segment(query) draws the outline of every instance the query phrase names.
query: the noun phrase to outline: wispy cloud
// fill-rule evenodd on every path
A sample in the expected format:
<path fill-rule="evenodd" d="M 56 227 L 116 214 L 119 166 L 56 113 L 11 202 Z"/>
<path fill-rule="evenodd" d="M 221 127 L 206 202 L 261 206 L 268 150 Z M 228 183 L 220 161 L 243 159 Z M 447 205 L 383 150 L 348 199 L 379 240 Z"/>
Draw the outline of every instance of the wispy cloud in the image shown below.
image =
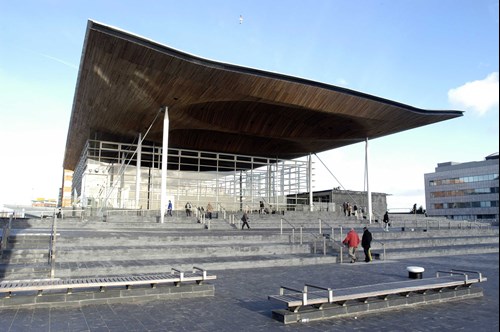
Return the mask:
<path fill-rule="evenodd" d="M 37 53 L 40 55 L 51 60 L 53 60 L 60 63 L 72 68 L 77 69 L 79 68 L 75 65 L 58 58 L 45 54 L 41 53 Z"/>
<path fill-rule="evenodd" d="M 495 109 L 498 111 L 499 101 L 499 72 L 493 72 L 484 79 L 468 82 L 463 85 L 448 91 L 448 99 L 451 104 L 458 107 L 462 107 L 468 110 L 474 111 L 480 115 L 484 115 L 486 113 Z"/>

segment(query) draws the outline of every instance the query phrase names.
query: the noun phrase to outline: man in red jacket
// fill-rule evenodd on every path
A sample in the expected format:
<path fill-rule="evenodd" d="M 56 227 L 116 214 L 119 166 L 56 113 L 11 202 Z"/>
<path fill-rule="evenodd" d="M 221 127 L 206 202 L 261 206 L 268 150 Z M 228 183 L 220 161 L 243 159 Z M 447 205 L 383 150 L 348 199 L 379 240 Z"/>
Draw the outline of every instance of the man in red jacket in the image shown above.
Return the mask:
<path fill-rule="evenodd" d="M 351 228 L 347 235 L 343 241 L 343 245 L 344 244 L 348 246 L 348 250 L 349 256 L 351 259 L 351 263 L 355 263 L 357 259 L 356 254 L 356 250 L 359 245 L 360 241 L 359 237 L 354 228 Z"/>

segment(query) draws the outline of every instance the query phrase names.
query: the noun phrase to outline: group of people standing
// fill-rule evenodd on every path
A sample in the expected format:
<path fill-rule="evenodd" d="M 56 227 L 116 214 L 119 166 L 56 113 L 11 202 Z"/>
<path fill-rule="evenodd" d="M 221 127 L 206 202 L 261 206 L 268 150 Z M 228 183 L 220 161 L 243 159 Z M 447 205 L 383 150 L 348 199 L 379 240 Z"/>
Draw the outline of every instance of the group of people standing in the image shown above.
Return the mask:
<path fill-rule="evenodd" d="M 213 209 L 213 207 L 210 202 L 207 205 L 206 210 L 203 207 L 198 207 L 199 212 L 202 213 L 206 212 L 206 215 L 208 219 L 212 219 Z M 185 208 L 186 216 L 189 217 L 193 216 L 193 207 L 191 203 L 187 202 L 184 207 Z M 168 202 L 166 215 L 168 216 L 172 216 L 173 206 L 173 205 L 170 199 Z"/>
<path fill-rule="evenodd" d="M 342 205 L 342 207 L 344 215 L 349 217 L 352 216 L 356 217 L 356 219 L 359 219 L 363 217 L 364 211 L 364 210 L 359 208 L 356 204 L 352 205 L 348 202 L 344 202 Z"/>
<path fill-rule="evenodd" d="M 367 227 L 363 227 L 363 234 L 361 240 L 353 227 L 350 230 L 343 241 L 343 242 L 348 248 L 348 254 L 351 260 L 350 263 L 355 263 L 357 260 L 356 252 L 358 247 L 360 243 L 364 251 L 365 259 L 367 263 L 372 261 L 371 250 L 371 243 L 373 239 L 371 232 L 369 231 Z"/>

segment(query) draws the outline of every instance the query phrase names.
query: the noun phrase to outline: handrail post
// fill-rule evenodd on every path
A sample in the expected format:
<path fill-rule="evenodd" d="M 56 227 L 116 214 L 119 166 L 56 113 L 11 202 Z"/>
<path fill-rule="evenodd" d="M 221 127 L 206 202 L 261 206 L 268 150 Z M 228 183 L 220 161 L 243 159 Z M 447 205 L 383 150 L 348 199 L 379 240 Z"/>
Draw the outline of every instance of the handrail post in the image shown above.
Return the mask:
<path fill-rule="evenodd" d="M 303 242 L 303 225 L 301 225 L 300 228 L 300 243 L 302 246 Z"/>
<path fill-rule="evenodd" d="M 3 250 L 7 248 L 7 244 L 9 235 L 10 234 L 11 224 L 13 216 L 14 213 L 12 213 L 9 218 L 9 222 L 3 225 L 3 229 L 1 241 L 0 253 L 0 257 L 4 256 L 3 255 Z"/>
<path fill-rule="evenodd" d="M 295 244 L 295 230 L 296 229 L 292 228 L 292 244 Z"/>
<path fill-rule="evenodd" d="M 56 244 L 57 224 L 57 216 L 58 215 L 54 214 L 52 231 L 51 238 L 51 245 L 49 254 L 50 264 L 51 262 L 50 278 L 53 279 L 55 275 L 55 260 L 56 256 L 55 252 L 56 248 Z"/>
<path fill-rule="evenodd" d="M 319 223 L 319 234 L 322 234 L 322 223 L 321 219 L 318 219 Z"/>
<path fill-rule="evenodd" d="M 326 256 L 326 239 L 327 238 L 323 237 L 323 256 Z"/>
<path fill-rule="evenodd" d="M 283 233 L 283 218 L 280 218 L 280 235 L 284 234 Z"/>

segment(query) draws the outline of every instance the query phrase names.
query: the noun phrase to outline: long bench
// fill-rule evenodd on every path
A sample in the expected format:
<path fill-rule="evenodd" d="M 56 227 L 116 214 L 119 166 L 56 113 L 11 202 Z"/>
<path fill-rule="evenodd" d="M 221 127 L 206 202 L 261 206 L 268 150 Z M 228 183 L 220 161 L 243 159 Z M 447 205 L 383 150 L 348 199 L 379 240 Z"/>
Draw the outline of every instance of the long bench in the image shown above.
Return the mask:
<path fill-rule="evenodd" d="M 195 282 L 200 286 L 204 281 L 217 279 L 215 275 L 208 275 L 206 270 L 194 266 L 192 271 L 184 272 L 178 269 L 172 268 L 172 273 L 168 274 L 144 275 L 135 275 L 108 277 L 72 278 L 67 278 L 17 280 L 5 280 L 0 282 L 0 294 L 4 293 L 6 298 L 10 298 L 12 293 L 23 292 L 36 291 L 38 296 L 42 296 L 44 291 L 52 291 L 63 290 L 67 294 L 71 294 L 74 289 L 97 289 L 103 293 L 107 287 L 124 287 L 130 290 L 132 286 L 147 285 L 154 289 L 159 284 L 171 283 L 178 287 L 185 282 Z"/>
<path fill-rule="evenodd" d="M 368 285 L 338 289 L 334 289 L 310 284 L 305 284 L 303 289 L 296 289 L 285 286 L 280 286 L 280 294 L 267 296 L 269 300 L 276 301 L 285 305 L 287 311 L 294 313 L 299 313 L 303 310 L 312 309 L 321 310 L 335 306 L 346 306 L 349 302 L 362 303 L 368 303 L 368 299 L 373 299 L 387 301 L 388 297 L 394 295 L 408 297 L 412 294 L 417 294 L 424 295 L 431 291 L 440 292 L 446 289 L 452 290 L 456 290 L 460 288 L 470 288 L 472 284 L 483 282 L 487 280 L 480 272 L 464 270 L 453 269 L 446 271 L 437 271 L 436 276 L 432 278 L 416 279 L 401 281 Z M 468 275 L 474 275 L 473 279 Z"/>

